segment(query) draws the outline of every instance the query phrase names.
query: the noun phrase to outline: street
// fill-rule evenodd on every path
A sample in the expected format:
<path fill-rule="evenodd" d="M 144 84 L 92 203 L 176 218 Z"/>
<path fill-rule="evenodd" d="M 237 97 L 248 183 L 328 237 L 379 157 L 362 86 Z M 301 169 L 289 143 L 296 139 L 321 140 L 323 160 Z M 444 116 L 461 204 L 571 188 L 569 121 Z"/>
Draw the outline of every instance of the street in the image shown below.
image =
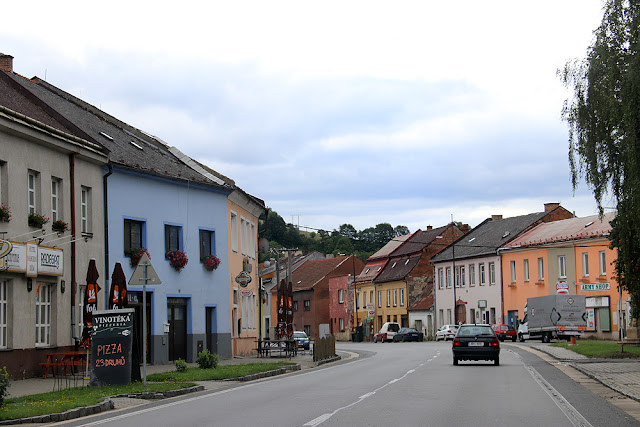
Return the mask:
<path fill-rule="evenodd" d="M 353 359 L 342 353 L 346 360 L 295 373 L 240 385 L 234 384 L 226 389 L 192 395 L 119 411 L 113 411 L 68 423 L 72 425 L 199 426 L 209 425 L 228 426 L 333 426 L 356 425 L 379 426 L 458 426 L 462 425 L 485 426 L 508 425 L 533 426 L 549 425 L 560 426 L 638 425 L 637 421 L 573 381 L 557 369 L 526 350 L 524 345 L 502 344 L 500 366 L 493 366 L 492 362 L 461 362 L 459 366 L 452 366 L 451 342 L 425 342 L 421 343 L 338 343 L 338 351 L 357 352 L 360 356 Z"/>

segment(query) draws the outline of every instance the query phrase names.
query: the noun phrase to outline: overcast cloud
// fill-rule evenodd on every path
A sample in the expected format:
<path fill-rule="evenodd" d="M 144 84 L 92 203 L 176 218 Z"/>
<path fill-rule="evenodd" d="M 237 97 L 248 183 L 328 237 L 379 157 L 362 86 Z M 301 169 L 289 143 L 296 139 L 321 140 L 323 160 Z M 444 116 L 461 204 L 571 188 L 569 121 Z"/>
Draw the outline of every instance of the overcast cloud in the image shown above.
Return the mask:
<path fill-rule="evenodd" d="M 360 230 L 384 222 L 416 229 L 446 224 L 452 218 L 474 226 L 492 214 L 511 216 L 542 210 L 544 202 L 558 202 L 581 217 L 596 214 L 595 202 L 584 184 L 573 194 L 569 177 L 567 127 L 560 119 L 561 106 L 568 95 L 555 73 L 568 59 L 584 57 L 601 17 L 601 0 L 528 2 L 500 1 L 415 2 L 341 1 L 202 2 L 184 1 L 161 8 L 158 2 L 31 1 L 28 7 L 15 1 L 2 6 L 5 19 L 0 27 L 0 52 L 14 56 L 14 70 L 27 77 L 37 76 L 158 137 L 235 180 L 244 190 L 261 198 L 289 222 L 331 230 L 346 222 Z"/>

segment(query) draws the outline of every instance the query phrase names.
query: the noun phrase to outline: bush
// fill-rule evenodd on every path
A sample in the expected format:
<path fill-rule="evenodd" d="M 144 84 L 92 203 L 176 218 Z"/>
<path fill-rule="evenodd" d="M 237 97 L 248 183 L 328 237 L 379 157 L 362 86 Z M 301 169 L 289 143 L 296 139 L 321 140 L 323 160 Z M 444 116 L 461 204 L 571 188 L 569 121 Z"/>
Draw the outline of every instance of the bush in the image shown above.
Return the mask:
<path fill-rule="evenodd" d="M 201 369 L 205 369 L 216 368 L 219 361 L 219 356 L 216 354 L 212 354 L 209 350 L 205 350 L 201 352 L 197 356 L 196 362 Z"/>
<path fill-rule="evenodd" d="M 175 361 L 176 371 L 179 372 L 184 372 L 187 370 L 188 366 L 186 362 L 181 359 L 179 359 Z"/>
<path fill-rule="evenodd" d="M 3 405 L 5 396 L 8 396 L 8 390 L 7 390 L 10 385 L 9 380 L 9 375 L 7 371 L 6 366 L 5 365 L 1 371 L 0 369 L 0 407 Z"/>

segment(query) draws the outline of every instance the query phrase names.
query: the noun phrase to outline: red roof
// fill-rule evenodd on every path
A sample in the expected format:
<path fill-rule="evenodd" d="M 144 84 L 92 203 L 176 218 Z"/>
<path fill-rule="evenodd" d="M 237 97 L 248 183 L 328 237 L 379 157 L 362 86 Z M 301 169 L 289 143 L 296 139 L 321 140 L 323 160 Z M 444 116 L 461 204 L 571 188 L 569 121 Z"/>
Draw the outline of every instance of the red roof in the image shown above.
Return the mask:
<path fill-rule="evenodd" d="M 351 256 L 337 256 L 339 257 L 316 260 L 311 260 L 304 263 L 292 274 L 293 278 L 293 290 L 296 291 L 312 289 L 316 284 L 326 277 L 339 266 L 348 259 L 350 260 Z"/>
<path fill-rule="evenodd" d="M 427 287 L 418 300 L 406 309 L 409 311 L 420 310 L 428 310 L 432 308 L 434 304 L 434 296 L 432 287 Z"/>
<path fill-rule="evenodd" d="M 382 270 L 387 262 L 387 259 L 372 262 L 368 262 L 365 267 L 362 271 L 356 278 L 356 283 L 370 282 L 374 280 Z"/>
<path fill-rule="evenodd" d="M 407 235 L 396 237 L 392 239 L 379 250 L 371 256 L 369 257 L 367 261 L 372 261 L 380 258 L 384 258 L 390 256 L 393 251 L 394 251 L 407 241 L 411 237 L 416 233 L 412 233 Z"/>
<path fill-rule="evenodd" d="M 605 214 L 601 221 L 598 215 L 581 218 L 573 218 L 545 223 L 540 224 L 534 228 L 515 239 L 505 246 L 507 248 L 512 248 L 575 240 L 588 238 L 608 236 L 611 231 L 611 227 L 610 222 L 615 218 L 616 214 L 613 212 Z"/>

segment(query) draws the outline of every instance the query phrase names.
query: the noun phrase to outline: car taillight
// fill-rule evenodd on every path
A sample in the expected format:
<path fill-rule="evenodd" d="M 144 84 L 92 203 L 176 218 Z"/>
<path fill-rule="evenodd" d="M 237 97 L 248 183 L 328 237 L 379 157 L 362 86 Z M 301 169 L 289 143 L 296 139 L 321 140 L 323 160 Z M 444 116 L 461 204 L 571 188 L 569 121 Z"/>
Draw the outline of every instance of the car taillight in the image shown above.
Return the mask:
<path fill-rule="evenodd" d="M 459 346 L 461 344 L 459 338 L 454 338 L 453 341 L 453 346 Z"/>
<path fill-rule="evenodd" d="M 493 340 L 491 344 L 493 346 L 499 347 L 499 342 L 497 338 L 493 338 Z"/>

